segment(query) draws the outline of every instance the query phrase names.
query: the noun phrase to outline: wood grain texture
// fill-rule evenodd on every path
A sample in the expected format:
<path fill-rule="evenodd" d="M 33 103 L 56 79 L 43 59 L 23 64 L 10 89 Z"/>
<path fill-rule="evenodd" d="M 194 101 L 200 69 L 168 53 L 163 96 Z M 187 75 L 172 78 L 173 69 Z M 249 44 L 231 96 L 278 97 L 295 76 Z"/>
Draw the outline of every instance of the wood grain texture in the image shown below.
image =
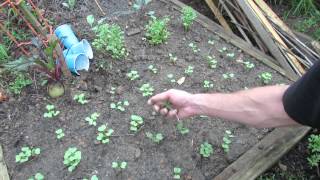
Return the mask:
<path fill-rule="evenodd" d="M 7 169 L 6 165 L 3 158 L 3 151 L 1 145 L 0 146 L 0 180 L 10 180 Z"/>

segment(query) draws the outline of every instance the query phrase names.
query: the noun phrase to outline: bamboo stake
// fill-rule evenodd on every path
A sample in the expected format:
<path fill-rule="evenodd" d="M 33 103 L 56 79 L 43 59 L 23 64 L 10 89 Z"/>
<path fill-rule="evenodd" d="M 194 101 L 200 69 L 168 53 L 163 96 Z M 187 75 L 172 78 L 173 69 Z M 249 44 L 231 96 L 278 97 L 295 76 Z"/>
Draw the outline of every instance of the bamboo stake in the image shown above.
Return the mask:
<path fill-rule="evenodd" d="M 105 13 L 100 5 L 101 4 L 97 1 L 99 0 L 95 0 L 95 2 L 99 9 L 103 15 L 106 15 L 106 13 Z"/>
<path fill-rule="evenodd" d="M 232 32 L 232 30 L 225 19 L 224 18 L 222 14 L 221 14 L 219 10 L 213 2 L 212 0 L 205 0 L 207 4 L 216 17 L 220 23 L 224 28 L 227 32 Z"/>

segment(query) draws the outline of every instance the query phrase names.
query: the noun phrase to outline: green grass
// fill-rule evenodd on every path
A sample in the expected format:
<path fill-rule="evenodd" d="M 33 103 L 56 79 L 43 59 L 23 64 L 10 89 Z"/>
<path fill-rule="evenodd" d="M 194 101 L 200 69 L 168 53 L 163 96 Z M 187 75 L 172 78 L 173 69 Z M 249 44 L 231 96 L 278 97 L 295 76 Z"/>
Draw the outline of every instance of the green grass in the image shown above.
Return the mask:
<path fill-rule="evenodd" d="M 300 32 L 309 34 L 312 37 L 316 40 L 320 41 L 320 14 L 316 14 L 318 15 L 308 16 L 304 18 L 305 19 L 299 21 L 293 26 L 295 30 L 299 31 Z"/>

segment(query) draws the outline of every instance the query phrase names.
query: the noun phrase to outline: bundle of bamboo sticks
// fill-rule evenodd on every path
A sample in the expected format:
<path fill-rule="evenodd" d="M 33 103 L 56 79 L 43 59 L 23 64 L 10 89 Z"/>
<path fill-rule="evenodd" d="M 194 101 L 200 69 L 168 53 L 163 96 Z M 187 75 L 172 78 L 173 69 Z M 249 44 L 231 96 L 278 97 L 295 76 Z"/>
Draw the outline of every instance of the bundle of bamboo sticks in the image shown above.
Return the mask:
<path fill-rule="evenodd" d="M 263 0 L 205 0 L 208 5 L 223 28 L 228 32 L 238 34 L 248 43 L 258 48 L 262 51 L 274 57 L 279 65 L 280 65 L 285 69 L 287 73 L 298 77 L 305 73 L 306 70 L 312 66 L 314 62 L 320 59 L 318 49 L 320 46 L 318 42 L 314 41 L 307 43 L 299 39 L 299 36 L 288 27 L 272 10 Z"/>

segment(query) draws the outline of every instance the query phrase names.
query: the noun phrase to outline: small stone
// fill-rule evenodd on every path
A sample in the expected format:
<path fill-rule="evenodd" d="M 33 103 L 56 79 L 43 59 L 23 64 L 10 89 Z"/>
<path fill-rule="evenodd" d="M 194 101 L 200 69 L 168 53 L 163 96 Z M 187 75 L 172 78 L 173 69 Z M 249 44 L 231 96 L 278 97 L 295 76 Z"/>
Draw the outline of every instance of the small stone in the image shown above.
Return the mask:
<path fill-rule="evenodd" d="M 134 29 L 129 29 L 126 34 L 128 35 L 126 36 L 132 36 L 140 33 L 142 31 L 138 28 L 132 28 Z"/>
<path fill-rule="evenodd" d="M 287 171 L 287 166 L 283 164 L 280 162 L 278 164 L 279 168 L 283 171 Z"/>
<path fill-rule="evenodd" d="M 95 85 L 94 88 L 95 91 L 98 92 L 102 91 L 102 87 Z"/>
<path fill-rule="evenodd" d="M 119 86 L 116 91 L 117 94 L 120 95 L 124 92 L 124 87 L 123 86 Z"/>
<path fill-rule="evenodd" d="M 140 157 L 141 155 L 141 150 L 138 148 L 136 148 L 135 153 L 134 155 L 136 159 Z"/>

